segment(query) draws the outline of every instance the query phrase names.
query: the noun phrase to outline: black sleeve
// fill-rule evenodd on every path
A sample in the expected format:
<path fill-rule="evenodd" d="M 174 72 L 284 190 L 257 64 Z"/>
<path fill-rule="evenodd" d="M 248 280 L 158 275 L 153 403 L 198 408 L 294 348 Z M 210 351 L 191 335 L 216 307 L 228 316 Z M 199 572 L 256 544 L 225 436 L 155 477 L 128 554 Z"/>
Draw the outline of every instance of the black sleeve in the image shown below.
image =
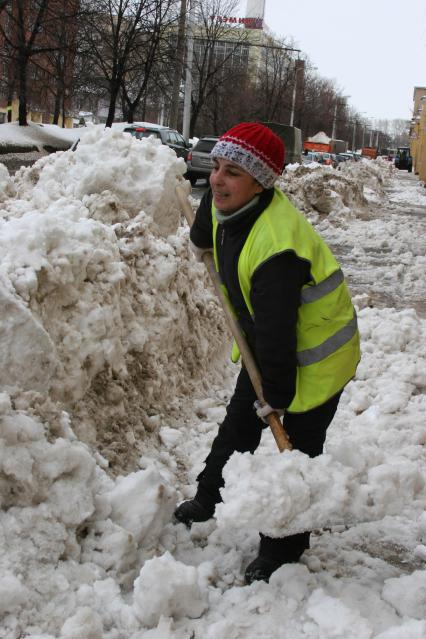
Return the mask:
<path fill-rule="evenodd" d="M 254 311 L 256 357 L 260 367 L 265 401 L 274 408 L 288 408 L 294 396 L 296 387 L 296 327 L 302 286 L 310 280 L 309 263 L 297 257 L 293 251 L 287 251 L 265 262 L 255 273 L 252 280 L 251 300 Z"/>
<path fill-rule="evenodd" d="M 196 213 L 195 219 L 190 231 L 190 239 L 196 246 L 203 249 L 206 248 L 211 248 L 213 245 L 213 229 L 211 208 L 212 202 L 212 194 L 209 188 L 204 194 Z"/>

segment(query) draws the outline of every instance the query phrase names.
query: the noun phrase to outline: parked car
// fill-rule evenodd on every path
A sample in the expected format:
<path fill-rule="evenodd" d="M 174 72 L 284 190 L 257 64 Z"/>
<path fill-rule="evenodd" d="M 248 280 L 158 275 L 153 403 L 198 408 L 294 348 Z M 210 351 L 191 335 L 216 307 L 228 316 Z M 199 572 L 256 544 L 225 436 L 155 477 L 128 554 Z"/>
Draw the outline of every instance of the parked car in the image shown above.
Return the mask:
<path fill-rule="evenodd" d="M 336 166 L 335 155 L 331 153 L 325 152 L 319 152 L 318 155 L 318 162 L 324 165 L 332 166 Z"/>
<path fill-rule="evenodd" d="M 311 151 L 306 151 L 302 156 L 302 164 L 309 164 L 315 162 L 319 163 L 319 154 L 315 152 Z"/>
<path fill-rule="evenodd" d="M 161 140 L 161 142 L 174 150 L 178 156 L 183 158 L 186 161 L 190 147 L 181 134 L 177 131 L 168 127 L 151 123 L 135 123 L 124 127 L 123 132 L 130 134 L 138 139 L 140 139 L 153 136 Z"/>
<path fill-rule="evenodd" d="M 346 152 L 344 153 L 340 153 L 336 155 L 336 159 L 338 164 L 338 166 L 342 163 L 350 160 L 354 161 L 355 159 L 352 153 Z"/>
<path fill-rule="evenodd" d="M 198 141 L 190 151 L 187 158 L 187 178 L 191 183 L 191 185 L 195 185 L 197 179 L 204 179 L 208 180 L 213 167 L 213 163 L 210 157 L 210 153 L 215 145 L 219 138 L 214 136 L 203 136 Z"/>

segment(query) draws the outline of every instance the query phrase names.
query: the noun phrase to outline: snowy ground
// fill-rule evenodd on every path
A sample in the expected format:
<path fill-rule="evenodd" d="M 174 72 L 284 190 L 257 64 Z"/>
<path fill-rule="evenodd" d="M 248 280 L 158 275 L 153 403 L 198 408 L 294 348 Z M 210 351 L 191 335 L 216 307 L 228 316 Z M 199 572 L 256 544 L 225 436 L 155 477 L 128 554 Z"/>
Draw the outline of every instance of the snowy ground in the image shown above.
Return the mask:
<path fill-rule="evenodd" d="M 279 455 L 268 431 L 255 455 L 235 455 L 226 467 L 227 487 L 216 518 L 188 529 L 170 522 L 175 503 L 194 493 L 195 479 L 223 414 L 236 372 L 228 359 L 229 337 L 202 266 L 195 262 L 188 248 L 188 231 L 179 214 L 174 191 L 186 167 L 168 148 L 152 140 L 138 141 L 117 131 L 91 130 L 74 151 L 49 155 L 11 177 L 0 168 L 0 639 L 242 639 L 258 637 L 296 639 L 424 639 L 426 635 L 426 531 L 425 314 L 424 299 L 426 191 L 413 175 L 399 174 L 383 161 L 349 164 L 339 171 L 316 166 L 292 167 L 279 183 L 339 255 L 358 306 L 363 355 L 356 379 L 349 384 L 328 435 L 326 454 L 310 462 L 299 453 Z M 256 554 L 259 525 L 278 534 L 309 524 L 318 528 L 300 564 L 284 566 L 266 583 L 243 586 L 243 568 Z"/>

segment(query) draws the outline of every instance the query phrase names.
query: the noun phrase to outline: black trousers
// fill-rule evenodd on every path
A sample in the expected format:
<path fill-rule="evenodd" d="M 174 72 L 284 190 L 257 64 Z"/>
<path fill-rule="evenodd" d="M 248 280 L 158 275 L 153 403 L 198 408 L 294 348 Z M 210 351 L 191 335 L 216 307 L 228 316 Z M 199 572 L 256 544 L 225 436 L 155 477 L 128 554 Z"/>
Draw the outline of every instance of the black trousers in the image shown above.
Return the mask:
<path fill-rule="evenodd" d="M 223 486 L 222 469 L 230 457 L 235 452 L 254 452 L 259 445 L 265 424 L 257 415 L 253 407 L 256 396 L 246 369 L 243 367 L 238 377 L 234 393 L 227 407 L 226 415 L 212 444 L 211 450 L 205 461 L 205 467 L 198 477 L 198 487 L 196 498 L 206 507 L 213 510 L 216 503 L 221 501 L 219 489 Z M 341 392 L 320 406 L 307 412 L 297 414 L 287 413 L 285 417 L 285 428 L 293 447 L 312 457 L 322 454 L 327 429 L 335 415 Z M 260 555 L 283 562 L 297 561 L 305 549 L 309 547 L 309 532 L 280 538 L 271 538 L 261 534 Z"/>

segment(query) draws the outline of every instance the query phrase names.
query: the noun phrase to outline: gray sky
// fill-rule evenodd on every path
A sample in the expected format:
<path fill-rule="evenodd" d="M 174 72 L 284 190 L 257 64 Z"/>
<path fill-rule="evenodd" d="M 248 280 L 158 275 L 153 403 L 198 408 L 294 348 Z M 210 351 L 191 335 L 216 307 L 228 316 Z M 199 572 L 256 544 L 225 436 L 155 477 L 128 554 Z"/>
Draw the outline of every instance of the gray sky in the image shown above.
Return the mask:
<path fill-rule="evenodd" d="M 365 117 L 392 119 L 397 118 L 410 119 L 412 115 L 414 86 L 426 86 L 426 0 L 265 0 L 265 22 L 276 35 L 293 37 L 297 48 L 302 49 L 308 56 L 320 75 L 335 80 L 343 95 L 351 95 L 347 102 L 360 113 L 365 112 Z M 246 1 L 241 1 L 241 15 L 245 15 Z"/>

